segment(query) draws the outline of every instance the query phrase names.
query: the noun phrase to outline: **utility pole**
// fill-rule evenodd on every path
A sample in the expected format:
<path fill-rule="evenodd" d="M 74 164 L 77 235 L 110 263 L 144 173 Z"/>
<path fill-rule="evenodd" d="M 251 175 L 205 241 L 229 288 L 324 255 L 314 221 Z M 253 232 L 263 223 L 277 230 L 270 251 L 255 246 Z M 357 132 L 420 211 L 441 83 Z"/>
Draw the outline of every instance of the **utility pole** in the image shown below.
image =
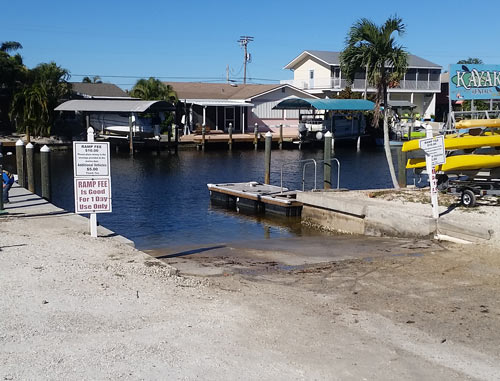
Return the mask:
<path fill-rule="evenodd" d="M 246 68 L 247 62 L 251 61 L 250 60 L 250 56 L 247 52 L 247 46 L 249 42 L 253 41 L 253 37 L 249 36 L 240 36 L 240 38 L 238 41 L 240 45 L 244 47 L 244 79 L 243 83 L 246 84 Z"/>

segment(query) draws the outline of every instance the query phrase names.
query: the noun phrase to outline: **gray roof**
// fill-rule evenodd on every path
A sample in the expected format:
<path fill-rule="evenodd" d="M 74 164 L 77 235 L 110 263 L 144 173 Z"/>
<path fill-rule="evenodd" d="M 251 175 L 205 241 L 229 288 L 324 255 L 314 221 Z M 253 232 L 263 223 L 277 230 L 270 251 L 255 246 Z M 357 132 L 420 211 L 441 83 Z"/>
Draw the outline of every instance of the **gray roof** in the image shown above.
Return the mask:
<path fill-rule="evenodd" d="M 329 65 L 340 65 L 340 60 L 339 58 L 340 52 L 325 51 L 313 50 L 305 50 L 298 56 L 285 66 L 285 69 L 291 69 L 296 63 L 300 59 L 307 54 L 313 56 Z M 439 65 L 431 62 L 415 55 L 409 54 L 408 59 L 408 68 L 433 68 L 440 69 L 443 68 Z"/>
<path fill-rule="evenodd" d="M 84 100 L 73 100 L 67 101 L 55 108 L 55 111 L 71 111 L 94 112 L 110 112 L 114 113 L 119 112 L 126 112 L 130 113 L 135 112 L 139 113 L 148 111 L 149 112 L 153 112 L 170 111 L 175 110 L 175 107 L 171 104 L 165 101 L 128 100 L 107 100 L 88 99 Z"/>
<path fill-rule="evenodd" d="M 120 88 L 114 84 L 108 83 L 93 83 L 71 82 L 72 92 L 77 95 L 86 98 L 119 98 L 130 97 L 127 93 Z"/>

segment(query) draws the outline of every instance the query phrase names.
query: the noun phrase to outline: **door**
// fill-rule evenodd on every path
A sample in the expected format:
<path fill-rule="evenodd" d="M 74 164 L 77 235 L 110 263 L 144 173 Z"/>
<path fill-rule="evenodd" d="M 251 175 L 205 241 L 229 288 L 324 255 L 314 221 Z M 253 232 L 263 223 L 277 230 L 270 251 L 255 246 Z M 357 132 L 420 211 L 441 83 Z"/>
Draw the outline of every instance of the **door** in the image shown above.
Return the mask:
<path fill-rule="evenodd" d="M 314 70 L 309 70 L 309 87 L 307 88 L 312 89 L 314 88 Z"/>
<path fill-rule="evenodd" d="M 224 110 L 224 115 L 225 119 L 224 124 L 226 132 L 227 131 L 229 127 L 229 123 L 231 123 L 234 131 L 239 127 L 235 125 L 235 107 L 225 107 Z"/>

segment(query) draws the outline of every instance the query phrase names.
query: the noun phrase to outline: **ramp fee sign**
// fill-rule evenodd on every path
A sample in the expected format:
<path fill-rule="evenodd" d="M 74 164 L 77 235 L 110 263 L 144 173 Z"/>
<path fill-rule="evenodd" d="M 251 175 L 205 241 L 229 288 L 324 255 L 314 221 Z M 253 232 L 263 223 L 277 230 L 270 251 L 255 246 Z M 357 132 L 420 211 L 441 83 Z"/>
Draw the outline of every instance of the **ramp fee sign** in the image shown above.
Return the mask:
<path fill-rule="evenodd" d="M 111 181 L 110 177 L 103 177 L 94 178 L 82 177 L 74 179 L 75 199 L 75 213 L 101 213 L 112 212 L 111 197 Z"/>
<path fill-rule="evenodd" d="M 88 142 L 74 142 L 73 146 L 74 158 L 74 180 L 75 202 L 75 213 L 107 213 L 112 212 L 111 195 L 111 190 L 109 142 Z"/>
<path fill-rule="evenodd" d="M 110 165 L 109 142 L 73 142 L 74 162 L 74 177 L 87 176 L 110 176 Z"/>
<path fill-rule="evenodd" d="M 445 148 L 444 141 L 444 136 L 436 136 L 436 137 L 420 139 L 419 142 L 419 147 L 425 152 L 426 156 L 430 156 L 432 168 L 436 166 L 436 165 L 445 164 L 446 160 Z"/>

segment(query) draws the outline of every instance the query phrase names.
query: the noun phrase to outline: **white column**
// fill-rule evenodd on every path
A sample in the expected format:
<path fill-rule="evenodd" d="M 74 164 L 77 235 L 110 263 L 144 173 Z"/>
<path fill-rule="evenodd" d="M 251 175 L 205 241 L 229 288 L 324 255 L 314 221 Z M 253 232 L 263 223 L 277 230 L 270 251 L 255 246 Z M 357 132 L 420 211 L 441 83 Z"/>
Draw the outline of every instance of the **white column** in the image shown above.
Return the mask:
<path fill-rule="evenodd" d="M 215 125 L 217 131 L 218 129 L 218 106 L 215 106 L 215 110 L 216 118 Z"/>
<path fill-rule="evenodd" d="M 245 108 L 244 105 L 241 109 L 242 117 L 242 132 L 244 135 L 245 131 Z"/>
<path fill-rule="evenodd" d="M 208 106 L 203 106 L 203 120 L 202 125 L 206 125 L 206 107 Z"/>

